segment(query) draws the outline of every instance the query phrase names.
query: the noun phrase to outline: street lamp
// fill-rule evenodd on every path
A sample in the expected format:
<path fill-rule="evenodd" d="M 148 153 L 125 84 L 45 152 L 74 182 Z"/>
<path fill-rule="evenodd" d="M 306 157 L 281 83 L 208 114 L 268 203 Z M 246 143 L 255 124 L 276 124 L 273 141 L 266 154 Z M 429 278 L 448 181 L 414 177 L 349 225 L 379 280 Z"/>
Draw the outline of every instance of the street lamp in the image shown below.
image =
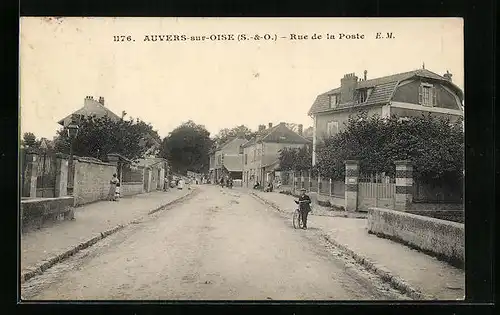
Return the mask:
<path fill-rule="evenodd" d="M 73 160 L 73 147 L 74 139 L 77 137 L 78 133 L 79 127 L 74 121 L 69 125 L 67 126 L 67 130 L 68 136 L 70 139 L 70 154 L 68 166 L 69 172 L 72 172 Z"/>

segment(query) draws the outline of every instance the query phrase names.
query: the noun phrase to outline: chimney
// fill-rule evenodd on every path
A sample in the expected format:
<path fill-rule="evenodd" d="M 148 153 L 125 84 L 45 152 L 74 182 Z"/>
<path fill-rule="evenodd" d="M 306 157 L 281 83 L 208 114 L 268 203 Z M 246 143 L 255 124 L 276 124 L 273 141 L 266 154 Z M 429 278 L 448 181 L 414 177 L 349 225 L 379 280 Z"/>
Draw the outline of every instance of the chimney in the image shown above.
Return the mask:
<path fill-rule="evenodd" d="M 84 107 L 85 107 L 91 104 L 94 100 L 92 96 L 86 96 L 84 100 Z"/>
<path fill-rule="evenodd" d="M 447 69 L 447 71 L 443 76 L 447 81 L 452 82 L 452 75 Z"/>
<path fill-rule="evenodd" d="M 263 132 L 261 131 L 265 130 L 265 125 L 259 125 L 258 130 L 259 132 Z"/>
<path fill-rule="evenodd" d="M 268 127 L 269 129 L 273 127 L 273 123 L 269 122 L 268 125 Z"/>
<path fill-rule="evenodd" d="M 357 86 L 358 78 L 355 74 L 356 73 L 351 73 L 349 74 L 345 74 L 343 78 L 341 80 L 341 86 L 340 91 L 341 89 L 340 102 L 341 104 L 346 103 L 353 101 L 354 97 L 354 92 Z"/>
<path fill-rule="evenodd" d="M 303 126 L 304 125 L 300 124 L 298 126 L 298 134 L 302 136 L 303 136 Z"/>
<path fill-rule="evenodd" d="M 104 106 L 104 97 L 100 96 L 99 99 L 99 101 L 98 102 L 102 105 Z"/>
<path fill-rule="evenodd" d="M 364 81 L 368 80 L 367 79 L 367 70 L 364 70 Z"/>

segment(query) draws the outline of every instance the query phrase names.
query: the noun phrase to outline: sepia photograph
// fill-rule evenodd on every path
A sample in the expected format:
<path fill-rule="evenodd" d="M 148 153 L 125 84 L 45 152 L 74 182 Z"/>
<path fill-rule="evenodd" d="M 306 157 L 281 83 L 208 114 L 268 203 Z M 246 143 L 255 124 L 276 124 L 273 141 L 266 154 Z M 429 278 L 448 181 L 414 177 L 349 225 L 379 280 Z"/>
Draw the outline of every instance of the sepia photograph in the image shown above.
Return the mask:
<path fill-rule="evenodd" d="M 19 280 L 21 301 L 372 301 L 465 300 L 464 159 L 464 26 L 462 18 L 192 18 L 140 17 L 20 17 L 19 76 Z"/>

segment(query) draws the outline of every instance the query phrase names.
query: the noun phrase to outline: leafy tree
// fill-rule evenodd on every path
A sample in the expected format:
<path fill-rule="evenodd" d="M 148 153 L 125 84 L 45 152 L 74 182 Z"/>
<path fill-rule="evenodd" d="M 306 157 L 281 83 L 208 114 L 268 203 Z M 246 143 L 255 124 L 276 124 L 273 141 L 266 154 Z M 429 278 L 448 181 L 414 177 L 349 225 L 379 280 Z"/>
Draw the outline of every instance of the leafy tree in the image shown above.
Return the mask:
<path fill-rule="evenodd" d="M 280 166 L 281 170 L 294 171 L 302 171 L 311 169 L 312 151 L 309 146 L 305 146 L 300 148 L 292 148 L 286 147 L 280 150 L 279 156 Z"/>
<path fill-rule="evenodd" d="M 79 129 L 77 137 L 74 140 L 73 151 L 75 155 L 103 158 L 110 153 L 117 153 L 133 160 L 143 157 L 147 149 L 156 141 L 160 142 L 158 134 L 151 126 L 138 119 L 134 121 L 134 119 L 113 121 L 107 116 L 99 118 L 94 116 L 82 119 L 79 123 Z M 58 131 L 58 136 L 55 142 L 56 150 L 65 153 L 69 153 L 70 143 L 67 132 L 67 127 Z"/>
<path fill-rule="evenodd" d="M 394 116 L 388 119 L 382 119 L 377 116 L 368 117 L 364 113 L 350 118 L 344 131 L 326 140 L 317 147 L 317 166 L 322 175 L 337 179 L 341 179 L 344 175 L 344 160 L 354 159 L 360 161 L 360 172 L 369 173 L 384 172 L 393 176 L 395 171 L 394 160 L 410 160 L 414 169 L 414 176 L 425 182 L 433 182 L 445 180 L 449 182 L 459 182 L 463 174 L 464 135 L 461 121 L 451 124 L 449 119 L 437 118 L 428 115 L 401 120 Z"/>
<path fill-rule="evenodd" d="M 213 143 L 210 138 L 210 134 L 203 125 L 199 125 L 190 120 L 182 124 L 176 128 L 163 140 L 161 148 L 160 155 L 168 160 L 174 172 L 185 174 L 188 170 L 200 173 L 208 171 L 209 151 Z"/>
<path fill-rule="evenodd" d="M 38 149 L 40 145 L 41 141 L 37 139 L 35 135 L 33 133 L 29 132 L 25 132 L 23 135 L 23 140 L 22 138 L 21 142 L 24 146 L 29 148 L 32 149 Z"/>
<path fill-rule="evenodd" d="M 237 136 L 242 135 L 248 140 L 255 136 L 256 132 L 253 131 L 244 125 L 240 125 L 232 128 L 225 128 L 221 129 L 217 135 L 216 134 L 213 140 L 215 145 L 221 145 L 225 143 L 230 139 Z"/>

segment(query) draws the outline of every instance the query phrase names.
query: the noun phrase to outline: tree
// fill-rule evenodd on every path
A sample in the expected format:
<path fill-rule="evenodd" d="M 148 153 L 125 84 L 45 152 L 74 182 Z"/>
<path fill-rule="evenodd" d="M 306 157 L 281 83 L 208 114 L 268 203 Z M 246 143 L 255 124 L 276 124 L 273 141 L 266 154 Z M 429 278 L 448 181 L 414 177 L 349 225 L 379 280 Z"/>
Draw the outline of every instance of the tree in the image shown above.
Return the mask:
<path fill-rule="evenodd" d="M 112 120 L 107 116 L 99 118 L 90 116 L 80 120 L 78 135 L 74 140 L 73 151 L 75 155 L 101 158 L 105 158 L 108 153 L 117 153 L 133 160 L 143 157 L 146 151 L 155 139 L 160 143 L 160 138 L 157 133 L 150 124 L 145 123 L 138 119 L 135 122 L 133 119 L 125 120 L 121 119 L 117 121 Z M 70 143 L 67 132 L 67 127 L 58 131 L 58 136 L 55 142 L 56 150 L 65 153 L 69 153 Z"/>
<path fill-rule="evenodd" d="M 176 128 L 163 140 L 161 148 L 160 155 L 168 160 L 174 172 L 185 174 L 188 170 L 200 173 L 207 171 L 209 162 L 209 151 L 213 143 L 210 138 L 210 134 L 203 125 L 199 125 L 190 120 L 182 124 Z"/>
<path fill-rule="evenodd" d="M 414 177 L 426 182 L 434 182 L 446 180 L 448 182 L 459 182 L 463 175 L 464 134 L 461 119 L 452 125 L 448 119 L 438 118 L 428 115 L 401 120 L 394 116 L 388 119 L 382 119 L 377 116 L 369 117 L 364 113 L 359 115 L 351 117 L 346 125 L 345 130 L 330 138 L 326 139 L 323 144 L 317 147 L 317 166 L 322 175 L 337 179 L 341 179 L 344 175 L 344 161 L 352 159 L 358 160 L 360 164 L 360 171 L 364 173 L 379 173 L 384 172 L 389 175 L 394 175 L 395 171 L 394 160 L 410 160 L 414 169 Z"/>
<path fill-rule="evenodd" d="M 279 154 L 280 168 L 286 171 L 302 171 L 311 169 L 312 151 L 309 146 L 305 146 L 300 148 L 290 148 L 286 147 L 280 150 Z"/>
<path fill-rule="evenodd" d="M 247 140 L 251 139 L 256 133 L 244 125 L 240 125 L 232 128 L 225 128 L 221 129 L 217 135 L 216 134 L 213 140 L 215 145 L 221 145 L 225 143 L 232 138 L 240 135 L 244 136 Z"/>
<path fill-rule="evenodd" d="M 32 149 L 38 149 L 40 145 L 41 141 L 37 139 L 35 135 L 33 133 L 29 132 L 25 132 L 23 135 L 23 138 L 21 142 L 24 146 L 29 148 Z"/>

